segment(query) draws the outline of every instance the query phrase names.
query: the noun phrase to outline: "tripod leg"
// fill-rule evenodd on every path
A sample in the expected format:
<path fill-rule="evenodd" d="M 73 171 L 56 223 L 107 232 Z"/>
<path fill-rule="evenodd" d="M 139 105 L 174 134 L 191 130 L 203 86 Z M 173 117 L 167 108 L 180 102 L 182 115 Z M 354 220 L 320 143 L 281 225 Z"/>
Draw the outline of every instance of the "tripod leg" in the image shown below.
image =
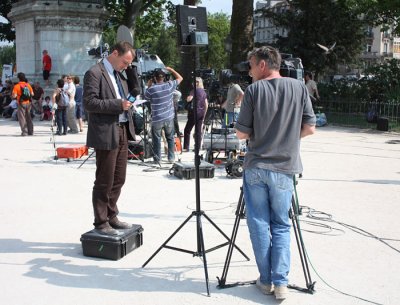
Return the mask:
<path fill-rule="evenodd" d="M 224 236 L 228 241 L 230 245 L 233 244 L 231 245 L 240 252 L 248 261 L 250 260 L 248 256 L 238 247 L 233 243 L 231 239 L 216 225 L 206 214 L 203 214 L 206 219 Z"/>
<path fill-rule="evenodd" d="M 180 230 L 191 218 L 194 214 L 193 212 L 173 233 L 153 254 L 142 266 L 143 269 L 152 259 L 153 258 L 159 253 L 164 246 L 165 248 L 167 244 Z M 176 248 L 175 250 L 177 250 Z"/>
<path fill-rule="evenodd" d="M 200 251 L 199 256 L 200 254 L 203 258 L 203 262 L 205 275 L 206 285 L 207 295 L 210 296 L 209 284 L 208 267 L 207 268 L 206 252 L 204 242 L 203 230 L 202 227 L 201 218 L 201 214 L 197 214 L 196 217 L 198 232 L 198 238 L 200 242 Z"/>
<path fill-rule="evenodd" d="M 291 217 L 299 254 L 302 266 L 306 284 L 306 289 L 298 287 L 294 285 L 290 285 L 287 287 L 301 291 L 313 294 L 314 290 L 315 282 L 312 282 L 307 259 L 305 247 L 302 236 L 298 218 L 299 213 L 299 209 L 296 195 L 296 187 L 295 191 L 292 197 L 292 206 L 290 212 L 290 217 Z M 296 186 L 296 181 L 295 184 Z"/>
<path fill-rule="evenodd" d="M 90 154 L 78 167 L 78 169 L 82 167 L 86 162 L 95 152 L 95 150 L 93 150 Z"/>
<path fill-rule="evenodd" d="M 239 227 L 240 221 L 241 218 L 244 213 L 244 207 L 243 192 L 241 187 L 241 192 L 239 198 L 238 205 L 236 211 L 236 216 L 234 224 L 230 241 L 224 266 L 223 271 L 221 277 L 221 279 L 218 278 L 218 288 L 225 288 L 226 286 L 226 280 L 228 271 L 230 264 L 233 251 L 233 247 L 235 243 L 236 238 Z M 246 258 L 249 260 L 247 257 Z"/>

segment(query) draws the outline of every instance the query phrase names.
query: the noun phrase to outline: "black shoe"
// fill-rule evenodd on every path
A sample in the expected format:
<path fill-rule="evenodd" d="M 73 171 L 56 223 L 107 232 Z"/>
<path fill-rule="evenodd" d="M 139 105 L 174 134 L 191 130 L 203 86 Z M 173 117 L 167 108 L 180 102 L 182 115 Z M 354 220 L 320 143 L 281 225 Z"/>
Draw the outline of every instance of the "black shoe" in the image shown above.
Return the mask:
<path fill-rule="evenodd" d="M 120 220 L 116 220 L 112 222 L 109 222 L 112 228 L 115 229 L 128 229 L 132 228 L 132 225 L 128 223 L 119 221 Z"/>
<path fill-rule="evenodd" d="M 108 227 L 100 228 L 101 229 L 96 228 L 95 231 L 100 234 L 105 235 L 107 235 L 116 236 L 120 234 L 120 232 L 114 229 L 110 226 L 106 226 Z"/>
<path fill-rule="evenodd" d="M 54 133 L 59 136 L 62 134 L 59 132 Z"/>

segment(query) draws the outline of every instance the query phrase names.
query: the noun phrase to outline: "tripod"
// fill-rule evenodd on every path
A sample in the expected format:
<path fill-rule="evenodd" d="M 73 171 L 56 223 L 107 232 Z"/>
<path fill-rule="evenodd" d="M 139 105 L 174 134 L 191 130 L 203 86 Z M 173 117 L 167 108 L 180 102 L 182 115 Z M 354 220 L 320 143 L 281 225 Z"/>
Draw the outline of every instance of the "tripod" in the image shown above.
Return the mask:
<path fill-rule="evenodd" d="M 200 160 L 199 151 L 200 145 L 199 141 L 196 141 L 195 146 L 195 179 L 196 201 L 196 210 L 191 213 L 186 219 L 173 233 L 154 253 L 143 265 L 142 267 L 144 267 L 160 252 L 162 248 L 165 248 L 190 254 L 194 256 L 198 256 L 203 258 L 203 262 L 206 284 L 207 295 L 210 296 L 208 270 L 206 257 L 206 253 L 213 251 L 227 245 L 231 245 L 237 249 L 248 261 L 249 259 L 242 250 L 238 248 L 220 228 L 201 210 L 200 197 L 200 179 L 199 172 Z M 189 221 L 192 217 L 196 217 L 196 233 L 197 249 L 193 251 L 185 249 L 169 246 L 168 243 Z M 217 231 L 228 241 L 207 250 L 205 249 L 203 231 L 201 218 L 205 217 L 207 221 L 212 224 Z M 195 73 L 193 73 L 193 88 L 194 96 L 193 94 L 194 118 L 197 123 L 197 108 L 196 85 L 196 80 Z M 198 124 L 195 124 L 195 139 L 199 139 L 197 136 L 200 132 Z M 197 56 L 193 56 L 194 60 Z"/>
<path fill-rule="evenodd" d="M 300 228 L 298 217 L 301 213 L 299 208 L 296 187 L 297 182 L 294 176 L 294 192 L 292 196 L 292 204 L 289 213 L 289 217 L 291 218 L 299 253 L 304 275 L 306 284 L 306 288 L 302 288 L 295 285 L 288 285 L 289 288 L 312 294 L 314 293 L 315 282 L 312 282 L 307 259 L 305 247 Z M 217 277 L 218 281 L 218 288 L 222 289 L 225 288 L 229 288 L 241 285 L 255 284 L 255 281 L 239 282 L 230 284 L 226 284 L 226 280 L 233 250 L 232 246 L 235 241 L 239 227 L 240 219 L 245 217 L 245 204 L 243 196 L 243 190 L 241 186 L 241 190 L 237 208 L 235 214 L 236 216 L 231 237 L 231 243 L 229 246 L 221 278 Z"/>

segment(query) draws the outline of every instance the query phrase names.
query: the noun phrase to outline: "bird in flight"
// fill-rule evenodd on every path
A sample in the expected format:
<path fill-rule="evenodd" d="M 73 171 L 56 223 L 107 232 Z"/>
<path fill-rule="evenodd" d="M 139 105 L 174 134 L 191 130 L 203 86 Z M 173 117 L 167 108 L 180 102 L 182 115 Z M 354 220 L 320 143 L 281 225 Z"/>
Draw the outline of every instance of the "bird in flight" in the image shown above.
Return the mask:
<path fill-rule="evenodd" d="M 323 45 L 317 43 L 317 47 L 318 46 L 323 50 L 325 51 L 324 54 L 328 54 L 332 52 L 336 44 L 336 43 L 335 41 L 331 47 L 329 47 L 329 48 Z"/>

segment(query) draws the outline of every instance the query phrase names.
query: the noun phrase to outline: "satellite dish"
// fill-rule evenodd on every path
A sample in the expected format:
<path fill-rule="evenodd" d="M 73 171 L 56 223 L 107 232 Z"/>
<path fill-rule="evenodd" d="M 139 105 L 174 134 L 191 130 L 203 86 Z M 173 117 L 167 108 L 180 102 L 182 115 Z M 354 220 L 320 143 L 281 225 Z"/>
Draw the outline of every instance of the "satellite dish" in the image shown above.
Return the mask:
<path fill-rule="evenodd" d="M 133 37 L 131 32 L 129 28 L 124 25 L 120 25 L 118 28 L 117 33 L 117 42 L 123 41 L 127 41 L 128 42 L 133 46 Z"/>

